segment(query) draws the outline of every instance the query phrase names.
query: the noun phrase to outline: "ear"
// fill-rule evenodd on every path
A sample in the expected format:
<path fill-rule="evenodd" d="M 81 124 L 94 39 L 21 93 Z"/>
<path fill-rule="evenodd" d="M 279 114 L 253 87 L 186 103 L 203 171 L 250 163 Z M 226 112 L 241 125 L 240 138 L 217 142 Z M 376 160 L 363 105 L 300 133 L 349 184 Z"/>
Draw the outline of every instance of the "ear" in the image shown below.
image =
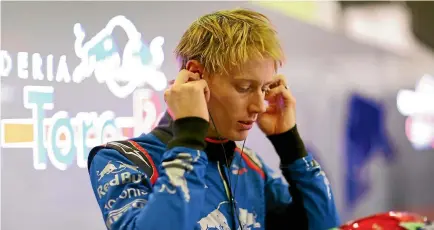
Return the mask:
<path fill-rule="evenodd" d="M 198 73 L 201 77 L 202 79 L 204 72 L 204 68 L 202 64 L 199 61 L 195 60 L 188 60 L 186 64 L 186 70 L 187 70 L 193 73 Z"/>

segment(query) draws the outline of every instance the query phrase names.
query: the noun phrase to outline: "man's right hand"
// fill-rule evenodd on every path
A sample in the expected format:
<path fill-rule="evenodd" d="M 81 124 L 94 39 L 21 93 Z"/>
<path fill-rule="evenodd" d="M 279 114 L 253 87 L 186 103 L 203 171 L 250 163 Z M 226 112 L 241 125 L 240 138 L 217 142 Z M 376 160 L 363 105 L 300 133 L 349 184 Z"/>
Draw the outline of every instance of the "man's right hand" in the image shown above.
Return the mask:
<path fill-rule="evenodd" d="M 172 114 L 174 120 L 187 117 L 199 117 L 209 121 L 209 115 L 207 107 L 207 103 L 210 97 L 210 92 L 207 84 L 205 80 L 201 79 L 199 73 L 193 73 L 187 70 L 181 70 L 176 79 L 174 83 L 170 88 L 165 91 L 164 97 L 167 104 Z"/>

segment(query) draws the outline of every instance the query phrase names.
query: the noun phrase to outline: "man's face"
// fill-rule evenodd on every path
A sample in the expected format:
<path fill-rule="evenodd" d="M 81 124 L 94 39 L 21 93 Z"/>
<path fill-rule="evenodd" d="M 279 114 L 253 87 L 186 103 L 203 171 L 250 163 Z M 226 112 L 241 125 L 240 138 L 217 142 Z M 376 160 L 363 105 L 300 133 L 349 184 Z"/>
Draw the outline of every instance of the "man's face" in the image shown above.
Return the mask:
<path fill-rule="evenodd" d="M 259 114 L 265 112 L 266 106 L 264 99 L 265 91 L 272 82 L 275 72 L 275 67 L 274 62 L 270 59 L 247 62 L 241 69 L 243 70 L 229 75 L 216 75 L 205 77 L 210 88 L 211 96 L 208 105 L 209 110 L 215 125 L 211 125 L 208 135 L 212 137 L 220 137 L 229 139 L 235 141 L 240 141 L 246 139 L 249 130 L 251 129 Z"/>

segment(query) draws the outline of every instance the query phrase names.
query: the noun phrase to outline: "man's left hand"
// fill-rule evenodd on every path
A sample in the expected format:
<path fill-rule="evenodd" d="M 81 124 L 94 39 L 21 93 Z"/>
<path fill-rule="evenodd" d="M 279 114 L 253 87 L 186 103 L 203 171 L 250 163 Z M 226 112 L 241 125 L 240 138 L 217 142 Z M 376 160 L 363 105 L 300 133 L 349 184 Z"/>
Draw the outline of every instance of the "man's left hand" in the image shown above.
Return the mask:
<path fill-rule="evenodd" d="M 270 90 L 266 92 L 265 99 L 268 103 L 267 111 L 263 113 L 258 116 L 257 123 L 259 127 L 267 136 L 277 134 L 283 133 L 289 130 L 294 127 L 296 123 L 295 118 L 295 112 L 296 102 L 290 90 L 287 86 L 285 77 L 282 75 L 277 75 L 274 82 L 270 86 Z"/>

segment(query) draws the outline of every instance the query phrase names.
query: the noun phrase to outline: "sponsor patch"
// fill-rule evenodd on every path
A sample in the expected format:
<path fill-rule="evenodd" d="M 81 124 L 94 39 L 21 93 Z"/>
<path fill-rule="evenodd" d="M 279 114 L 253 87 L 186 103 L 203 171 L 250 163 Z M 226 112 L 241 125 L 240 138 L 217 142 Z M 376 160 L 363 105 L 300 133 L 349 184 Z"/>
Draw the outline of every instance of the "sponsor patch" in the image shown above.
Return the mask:
<path fill-rule="evenodd" d="M 100 150 L 104 148 L 114 149 L 134 163 L 135 166 L 128 165 L 124 164 L 125 165 L 121 167 L 126 167 L 130 166 L 130 168 L 135 170 L 140 169 L 150 180 L 152 185 L 155 184 L 156 180 L 158 177 L 158 172 L 156 167 L 151 157 L 147 151 L 137 143 L 130 140 L 120 141 L 109 142 L 104 145 L 98 146 L 91 150 L 88 161 L 88 169 L 90 169 L 90 165 L 95 154 Z M 100 172 L 98 172 L 99 180 L 106 174 L 109 172 L 114 172 L 120 169 L 115 169 L 113 165 L 107 164 L 106 168 L 105 168 Z"/>
<path fill-rule="evenodd" d="M 118 198 L 108 200 L 104 208 L 108 210 L 113 208 L 113 206 L 117 201 L 126 200 L 142 197 L 148 195 L 148 192 L 142 189 L 136 188 L 126 188 L 128 189 L 123 190 L 119 197 L 116 197 Z"/>
<path fill-rule="evenodd" d="M 104 167 L 103 171 L 104 170 L 110 168 L 111 170 L 112 171 L 107 171 L 107 173 L 103 174 L 102 173 L 103 177 L 109 175 L 114 175 L 112 179 L 103 184 L 100 184 L 97 189 L 97 192 L 99 199 L 106 195 L 110 187 L 111 187 L 132 183 L 141 183 L 144 178 L 145 180 L 146 176 L 139 172 L 123 171 L 124 169 L 119 169 L 119 163 L 114 164 L 110 162 Z"/>

